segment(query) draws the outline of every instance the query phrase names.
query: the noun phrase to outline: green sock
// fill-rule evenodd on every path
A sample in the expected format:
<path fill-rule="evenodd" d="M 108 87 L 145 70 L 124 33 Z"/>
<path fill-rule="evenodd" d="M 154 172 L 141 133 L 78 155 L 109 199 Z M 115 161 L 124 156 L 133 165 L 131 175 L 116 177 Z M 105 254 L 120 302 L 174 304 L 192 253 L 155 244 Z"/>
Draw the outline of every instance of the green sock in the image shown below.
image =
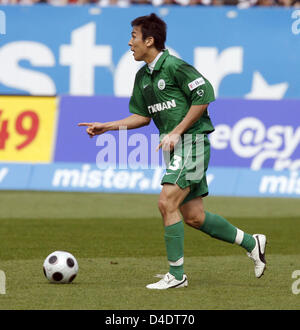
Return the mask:
<path fill-rule="evenodd" d="M 251 252 L 255 246 L 256 242 L 252 235 L 245 233 L 228 222 L 226 219 L 221 216 L 213 214 L 209 212 L 205 212 L 205 219 L 203 225 L 199 229 L 204 232 L 208 234 L 212 237 L 231 243 L 235 243 L 242 246 L 244 248 L 249 252 Z"/>
<path fill-rule="evenodd" d="M 183 278 L 184 270 L 183 266 L 184 258 L 183 260 L 184 250 L 184 225 L 182 220 L 172 225 L 165 227 L 165 232 L 164 236 L 166 245 L 167 255 L 168 260 L 169 264 L 169 271 L 177 280 L 181 280 Z"/>
<path fill-rule="evenodd" d="M 256 244 L 256 242 L 253 236 L 244 232 L 244 235 L 241 243 L 239 244 L 243 247 L 249 252 L 251 252 L 255 246 Z"/>

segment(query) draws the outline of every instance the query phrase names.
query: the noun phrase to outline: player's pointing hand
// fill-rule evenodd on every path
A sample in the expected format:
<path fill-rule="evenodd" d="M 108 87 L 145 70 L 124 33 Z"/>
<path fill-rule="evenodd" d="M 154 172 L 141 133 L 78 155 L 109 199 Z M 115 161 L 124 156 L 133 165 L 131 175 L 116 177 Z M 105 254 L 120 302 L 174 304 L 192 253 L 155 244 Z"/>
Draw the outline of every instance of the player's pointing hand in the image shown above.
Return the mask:
<path fill-rule="evenodd" d="M 78 126 L 83 126 L 87 127 L 86 131 L 88 135 L 92 138 L 95 135 L 99 135 L 104 133 L 107 131 L 105 123 L 95 122 L 91 122 L 93 123 L 79 123 Z"/>

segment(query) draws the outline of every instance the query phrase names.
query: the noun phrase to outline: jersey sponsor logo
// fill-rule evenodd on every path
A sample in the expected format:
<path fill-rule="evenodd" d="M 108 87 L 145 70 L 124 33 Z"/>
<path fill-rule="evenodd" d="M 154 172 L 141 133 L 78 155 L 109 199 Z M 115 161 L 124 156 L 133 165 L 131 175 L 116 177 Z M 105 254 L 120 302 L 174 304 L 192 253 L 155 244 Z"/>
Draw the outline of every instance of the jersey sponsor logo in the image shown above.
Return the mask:
<path fill-rule="evenodd" d="M 188 86 L 190 90 L 191 91 L 204 84 L 205 84 L 205 82 L 203 78 L 201 77 L 198 78 L 188 84 Z"/>
<path fill-rule="evenodd" d="M 166 85 L 164 80 L 162 79 L 161 78 L 158 82 L 158 85 L 157 85 L 160 90 L 163 90 L 164 89 Z"/>
<path fill-rule="evenodd" d="M 159 103 L 151 105 L 148 106 L 148 110 L 150 114 L 162 111 L 168 109 L 177 107 L 176 106 L 176 102 L 174 98 L 173 100 Z"/>

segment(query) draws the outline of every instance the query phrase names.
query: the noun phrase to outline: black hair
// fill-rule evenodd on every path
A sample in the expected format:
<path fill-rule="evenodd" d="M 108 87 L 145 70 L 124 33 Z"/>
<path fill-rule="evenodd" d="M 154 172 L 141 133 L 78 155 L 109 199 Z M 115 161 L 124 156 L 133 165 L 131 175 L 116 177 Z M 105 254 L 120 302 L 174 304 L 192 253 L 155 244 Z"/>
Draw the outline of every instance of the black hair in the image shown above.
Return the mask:
<path fill-rule="evenodd" d="M 166 34 L 167 26 L 165 22 L 161 19 L 154 13 L 151 13 L 150 15 L 138 17 L 131 22 L 131 27 L 137 26 L 141 26 L 141 30 L 144 41 L 147 37 L 153 37 L 154 39 L 154 45 L 156 49 L 160 51 L 164 49 L 165 49 Z"/>

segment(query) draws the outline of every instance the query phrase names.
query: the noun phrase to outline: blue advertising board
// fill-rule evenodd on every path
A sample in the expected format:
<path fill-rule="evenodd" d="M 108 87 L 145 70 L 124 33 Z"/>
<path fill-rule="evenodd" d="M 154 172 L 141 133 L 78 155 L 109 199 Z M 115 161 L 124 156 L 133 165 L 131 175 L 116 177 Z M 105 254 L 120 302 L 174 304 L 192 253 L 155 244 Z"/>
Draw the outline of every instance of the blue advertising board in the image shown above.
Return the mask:
<path fill-rule="evenodd" d="M 32 165 L 30 164 L 24 164 L 0 163 L 0 189 L 2 190 L 27 189 L 30 182 L 30 178 L 32 170 Z"/>
<path fill-rule="evenodd" d="M 271 168 L 277 170 L 295 170 L 300 169 L 300 101 L 294 100 L 266 101 L 219 99 L 209 105 L 209 112 L 216 131 L 210 134 L 211 150 L 210 166 L 233 167 L 241 167 L 256 170 L 264 168 Z M 111 159 L 118 163 L 128 164 L 135 151 L 142 155 L 138 165 L 149 167 L 163 166 L 162 156 L 155 152 L 158 142 L 158 130 L 152 122 L 149 126 L 124 132 L 109 132 L 101 136 L 90 139 L 83 128 L 76 125 L 81 122 L 104 122 L 121 119 L 130 115 L 128 108 L 129 98 L 97 97 L 81 97 L 61 96 L 60 101 L 60 115 L 57 129 L 56 150 L 54 158 L 54 162 L 77 162 L 98 163 L 96 159 L 109 162 L 104 156 L 109 156 L 109 147 L 112 154 L 117 155 Z M 141 144 L 145 146 L 143 150 L 138 150 Z M 146 148 L 148 153 L 143 155 Z"/>
<path fill-rule="evenodd" d="M 138 138 L 145 140 L 148 145 L 147 152 L 148 158 L 145 165 L 148 166 L 148 160 L 151 161 L 151 154 L 159 143 L 158 131 L 152 121 L 149 126 L 140 128 L 136 130 L 109 132 L 103 135 L 97 136 L 92 139 L 85 133 L 86 128 L 76 126 L 82 122 L 104 122 L 122 119 L 131 115 L 128 108 L 129 98 L 102 97 L 100 96 L 88 97 L 61 96 L 59 103 L 60 112 L 57 130 L 57 135 L 54 159 L 55 162 L 81 162 L 96 163 L 100 151 L 108 147 L 112 153 L 116 155 L 116 163 L 127 163 L 130 152 L 137 148 Z M 151 135 L 155 136 L 151 145 Z M 128 153 L 126 158 L 125 150 Z"/>
<path fill-rule="evenodd" d="M 111 132 L 91 138 L 85 133 L 85 127 L 77 127 L 80 122 L 110 121 L 128 117 L 128 98 L 100 97 L 60 96 L 57 103 L 58 109 L 57 125 L 53 125 L 55 130 L 54 150 L 50 163 L 16 163 L 4 162 L 0 163 L 0 189 L 106 192 L 143 193 L 159 193 L 161 188 L 160 181 L 164 171 L 164 162 L 161 153 L 155 151 L 159 141 L 157 129 L 154 124 L 134 130 L 126 130 Z M 216 130 L 209 135 L 211 146 L 211 160 L 207 175 L 210 194 L 228 196 L 295 197 L 300 197 L 300 132 L 299 117 L 300 101 L 294 100 L 268 101 L 256 100 L 219 99 L 209 105 L 209 111 Z"/>
<path fill-rule="evenodd" d="M 149 169 L 117 169 L 113 168 L 99 169 L 95 164 L 81 163 L 26 164 L 0 164 L 0 189 L 27 190 L 52 191 L 67 191 L 125 193 L 159 194 L 161 187 L 161 178 L 164 172 L 163 168 Z M 244 168 L 220 167 L 210 167 L 207 174 L 207 179 L 210 195 L 219 196 L 239 196 L 262 197 L 300 197 L 300 175 L 299 171 L 275 171 L 271 169 L 266 169 L 255 171 Z"/>
<path fill-rule="evenodd" d="M 50 95 L 106 95 L 122 97 L 129 97 L 131 93 L 135 74 L 143 63 L 135 62 L 128 46 L 131 30 L 130 22 L 138 16 L 155 12 L 165 20 L 168 26 L 167 47 L 171 52 L 193 65 L 212 82 L 217 96 L 222 98 L 275 99 L 300 98 L 300 68 L 299 64 L 300 44 L 300 11 L 283 8 L 253 8 L 246 10 L 229 7 L 216 8 L 201 6 L 185 7 L 173 6 L 155 7 L 138 5 L 127 8 L 90 6 L 70 6 L 56 7 L 43 4 L 34 6 L 0 6 L 6 18 L 5 34 L 0 37 L 0 94 Z"/>
<path fill-rule="evenodd" d="M 210 105 L 210 114 L 216 130 L 210 136 L 210 140 L 212 148 L 212 153 L 211 166 L 224 166 L 245 167 L 254 170 L 258 170 L 264 168 L 271 168 L 275 170 L 295 170 L 300 169 L 300 100 L 265 101 L 257 100 L 218 100 Z"/>

